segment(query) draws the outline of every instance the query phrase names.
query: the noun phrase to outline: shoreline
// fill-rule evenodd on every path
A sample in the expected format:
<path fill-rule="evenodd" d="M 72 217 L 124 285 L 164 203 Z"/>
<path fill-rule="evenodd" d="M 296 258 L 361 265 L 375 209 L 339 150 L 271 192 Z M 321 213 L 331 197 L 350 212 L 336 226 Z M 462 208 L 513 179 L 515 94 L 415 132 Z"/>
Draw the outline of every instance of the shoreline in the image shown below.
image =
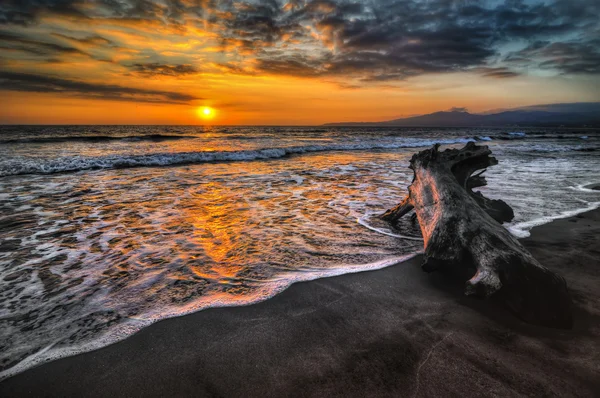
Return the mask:
<path fill-rule="evenodd" d="M 211 395 L 219 396 L 344 395 L 396 395 L 428 396 L 434 394 L 565 395 L 593 395 L 600 392 L 600 344 L 600 292 L 595 292 L 600 281 L 600 251 L 595 249 L 600 231 L 600 209 L 534 227 L 530 237 L 520 240 L 540 262 L 565 277 L 573 296 L 575 327 L 569 331 L 548 329 L 524 324 L 493 300 L 483 301 L 462 296 L 462 286 L 435 274 L 428 275 L 419 269 L 420 256 L 380 270 L 343 275 L 294 284 L 272 298 L 249 306 L 211 308 L 184 316 L 162 320 L 121 341 L 98 350 L 56 360 L 24 371 L 0 382 L 0 396 Z"/>

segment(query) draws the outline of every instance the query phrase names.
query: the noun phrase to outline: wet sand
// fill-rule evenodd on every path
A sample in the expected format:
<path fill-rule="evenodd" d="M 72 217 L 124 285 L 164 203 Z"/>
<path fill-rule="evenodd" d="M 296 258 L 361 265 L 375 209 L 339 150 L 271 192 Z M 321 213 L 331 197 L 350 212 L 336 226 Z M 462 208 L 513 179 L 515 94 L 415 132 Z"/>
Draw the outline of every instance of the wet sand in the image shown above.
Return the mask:
<path fill-rule="evenodd" d="M 573 297 L 575 327 L 571 330 L 555 330 L 524 324 L 510 314 L 500 303 L 469 298 L 462 295 L 462 283 L 449 280 L 439 274 L 426 274 L 419 269 L 420 257 L 382 270 L 348 275 L 295 284 L 281 294 L 265 302 L 246 307 L 211 309 L 183 317 L 162 321 L 121 342 L 96 351 L 48 363 L 10 378 L 0 384 L 0 396 L 128 396 L 222 396 L 229 397 L 268 396 L 422 396 L 600 396 L 600 209 L 590 212 L 535 228 L 523 243 L 540 262 L 565 277 Z"/>

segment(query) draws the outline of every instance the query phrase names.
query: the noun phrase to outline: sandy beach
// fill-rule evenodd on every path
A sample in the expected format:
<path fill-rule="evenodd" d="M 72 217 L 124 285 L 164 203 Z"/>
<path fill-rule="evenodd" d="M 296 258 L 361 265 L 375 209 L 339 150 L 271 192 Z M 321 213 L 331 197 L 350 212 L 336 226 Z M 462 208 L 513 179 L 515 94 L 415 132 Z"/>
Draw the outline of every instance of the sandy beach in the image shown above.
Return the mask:
<path fill-rule="evenodd" d="M 363 1 L 347 0 L 218 1 L 182 0 L 0 0 L 0 398 L 11 397 L 378 397 L 600 397 L 600 0 Z"/>
<path fill-rule="evenodd" d="M 51 362 L 7 379 L 0 384 L 0 396 L 219 396 L 236 397 L 259 396 L 519 396 L 598 396 L 600 389 L 600 281 L 600 209 L 534 228 L 531 237 L 521 241 L 541 263 L 565 277 L 574 300 L 574 330 L 555 330 L 523 324 L 493 299 L 487 302 L 462 296 L 462 283 L 420 271 L 420 258 L 380 270 L 298 283 L 270 300 L 252 306 L 213 309 L 159 322 L 124 341 L 96 351 Z"/>

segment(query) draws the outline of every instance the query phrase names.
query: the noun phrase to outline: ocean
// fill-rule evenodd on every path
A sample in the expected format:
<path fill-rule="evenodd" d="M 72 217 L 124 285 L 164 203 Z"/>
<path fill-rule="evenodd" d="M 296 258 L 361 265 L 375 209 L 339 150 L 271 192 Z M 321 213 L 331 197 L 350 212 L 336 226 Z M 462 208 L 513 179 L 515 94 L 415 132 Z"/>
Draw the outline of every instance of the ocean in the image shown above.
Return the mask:
<path fill-rule="evenodd" d="M 531 227 L 600 207 L 600 192 L 589 187 L 600 182 L 600 130 L 479 128 L 267 127 L 92 126 L 2 126 L 0 136 L 0 379 L 42 362 L 95 349 L 123 339 L 156 321 L 212 307 L 246 305 L 270 298 L 295 282 L 380 268 L 400 263 L 423 249 L 419 233 L 409 222 L 401 230 L 391 229 L 375 217 L 400 201 L 413 176 L 407 165 L 413 153 L 439 142 L 445 147 L 460 147 L 470 140 L 489 145 L 500 163 L 487 171 L 488 186 L 481 189 L 487 197 L 503 199 L 515 210 L 515 220 L 506 226 L 517 237 L 527 236 Z"/>

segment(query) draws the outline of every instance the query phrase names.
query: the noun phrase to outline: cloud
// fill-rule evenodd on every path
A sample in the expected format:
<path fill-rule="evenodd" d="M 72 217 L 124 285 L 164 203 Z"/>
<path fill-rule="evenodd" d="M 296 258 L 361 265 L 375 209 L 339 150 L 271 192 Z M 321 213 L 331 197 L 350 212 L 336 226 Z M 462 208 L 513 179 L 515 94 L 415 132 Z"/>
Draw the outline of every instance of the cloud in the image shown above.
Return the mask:
<path fill-rule="evenodd" d="M 19 36 L 9 33 L 0 31 L 0 48 L 11 50 L 16 50 L 42 56 L 50 56 L 58 54 L 75 54 L 89 56 L 87 53 L 77 48 L 55 43 L 40 41 L 27 37 Z"/>
<path fill-rule="evenodd" d="M 189 64 L 180 64 L 174 65 L 155 63 L 136 63 L 129 66 L 128 67 L 135 72 L 143 75 L 152 76 L 162 75 L 165 76 L 182 76 L 186 75 L 195 74 L 199 71 L 193 66 Z"/>
<path fill-rule="evenodd" d="M 81 3 L 80 1 L 70 0 L 4 0 L 0 6 L 0 24 L 10 24 L 27 25 L 35 22 L 39 15 L 43 13 L 49 13 L 57 15 L 79 18 L 86 18 L 85 14 L 79 10 L 77 3 Z"/>
<path fill-rule="evenodd" d="M 521 74 L 507 67 L 483 67 L 475 69 L 475 71 L 481 74 L 486 77 L 502 79 L 516 77 Z"/>
<path fill-rule="evenodd" d="M 113 30 L 137 31 L 150 40 L 137 42 L 133 51 L 149 55 L 147 64 L 119 58 L 116 62 L 141 76 L 181 76 L 196 73 L 194 58 L 203 48 L 189 48 L 188 53 L 169 58 L 164 51 L 153 48 L 159 40 L 171 40 L 175 35 L 187 41 L 201 31 L 214 42 L 209 47 L 221 50 L 210 54 L 209 63 L 231 73 L 252 75 L 271 74 L 334 80 L 345 86 L 384 84 L 426 74 L 462 72 L 477 73 L 489 78 L 509 78 L 539 70 L 568 74 L 600 74 L 600 3 L 596 0 L 509 0 L 505 1 L 437 0 L 380 0 L 367 2 L 350 0 L 221 0 L 5 0 L 0 6 L 0 25 L 22 25 L 26 28 L 43 26 L 45 16 L 80 22 L 80 26 L 109 24 Z M 76 47 L 102 46 L 104 52 L 117 45 L 92 30 L 75 34 L 53 31 L 54 37 L 66 40 L 75 47 L 19 36 L 20 40 L 13 38 L 8 45 L 15 49 L 39 54 L 83 52 Z M 154 30 L 162 32 L 162 26 L 170 34 L 158 37 Z M 127 48 L 127 42 L 119 43 L 120 47 Z"/>
<path fill-rule="evenodd" d="M 74 37 L 59 33 L 52 33 L 52 36 L 72 42 L 79 44 L 82 44 L 86 46 L 102 46 L 104 45 L 115 46 L 113 42 L 101 36 L 96 34 L 87 36 L 82 38 Z"/>
<path fill-rule="evenodd" d="M 289 7 L 278 8 L 275 1 L 261 7 L 246 2 L 224 25 L 225 29 L 220 33 L 225 40 L 253 40 L 253 54 L 257 60 L 256 69 L 263 72 L 307 77 L 324 76 L 354 77 L 364 82 L 399 80 L 422 74 L 462 71 L 479 71 L 486 77 L 505 78 L 516 76 L 520 73 L 504 65 L 491 66 L 501 56 L 501 46 L 541 39 L 555 41 L 561 35 L 580 35 L 581 41 L 593 36 L 593 26 L 597 27 L 600 16 L 600 6 L 585 0 L 542 2 L 509 1 L 504 3 L 439 0 L 424 2 L 401 0 L 385 0 L 367 3 L 341 1 L 293 1 Z M 279 46 L 284 37 L 283 31 L 295 36 L 296 45 Z M 596 61 L 592 56 L 586 67 L 574 67 L 568 70 L 574 72 L 596 70 L 590 65 Z"/>
<path fill-rule="evenodd" d="M 4 71 L 0 73 L 0 85 L 3 90 L 8 90 L 32 92 L 47 93 L 62 93 L 90 99 L 100 99 L 126 101 L 156 103 L 169 103 L 178 104 L 187 103 L 193 100 L 201 99 L 194 96 L 168 91 L 145 89 L 106 84 L 84 82 L 80 81 L 49 76 Z"/>
<path fill-rule="evenodd" d="M 468 109 L 465 107 L 453 107 L 449 109 L 449 112 L 459 112 L 464 113 L 468 112 Z"/>
<path fill-rule="evenodd" d="M 545 70 L 552 70 L 557 71 L 563 74 L 600 74 L 600 39 L 590 39 L 592 40 L 581 42 L 560 42 L 538 41 L 531 44 L 520 51 L 512 52 L 506 57 L 505 62 L 517 65 L 535 65 L 538 69 Z"/>

